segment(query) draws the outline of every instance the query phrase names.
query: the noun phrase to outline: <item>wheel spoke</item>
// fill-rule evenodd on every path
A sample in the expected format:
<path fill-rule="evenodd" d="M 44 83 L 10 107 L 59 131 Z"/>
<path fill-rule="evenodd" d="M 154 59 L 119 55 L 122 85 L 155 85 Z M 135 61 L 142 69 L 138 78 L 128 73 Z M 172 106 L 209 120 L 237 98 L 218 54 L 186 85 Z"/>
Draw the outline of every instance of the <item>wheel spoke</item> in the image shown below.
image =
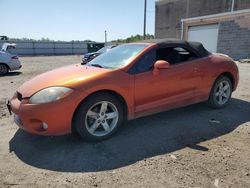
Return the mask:
<path fill-rule="evenodd" d="M 223 83 L 222 81 L 219 85 L 219 89 L 222 90 L 223 88 Z"/>
<path fill-rule="evenodd" d="M 91 133 L 94 133 L 97 128 L 99 127 L 100 123 L 99 124 L 96 120 L 93 124 L 93 126 L 92 124 L 89 130 Z"/>
<path fill-rule="evenodd" d="M 229 84 L 226 84 L 223 88 L 224 91 L 227 91 L 229 88 Z"/>
<path fill-rule="evenodd" d="M 87 116 L 93 118 L 93 119 L 97 119 L 98 113 L 97 113 L 93 111 L 90 110 L 87 112 Z"/>
<path fill-rule="evenodd" d="M 106 115 L 108 120 L 109 119 L 113 119 L 117 117 L 118 115 L 118 113 L 116 112 L 110 112 L 112 113 L 107 113 Z"/>
<path fill-rule="evenodd" d="M 107 122 L 105 120 L 105 122 L 101 124 L 104 129 L 104 130 L 108 132 L 110 129 L 110 128 Z"/>
<path fill-rule="evenodd" d="M 219 102 L 221 105 L 222 101 L 222 95 L 219 95 Z"/>
<path fill-rule="evenodd" d="M 215 96 L 219 96 L 220 93 L 218 92 L 216 92 Z"/>
<path fill-rule="evenodd" d="M 100 113 L 105 113 L 107 111 L 108 103 L 107 102 L 103 102 L 101 105 Z"/>
<path fill-rule="evenodd" d="M 222 96 L 226 98 L 228 98 L 228 97 L 227 93 L 223 93 Z"/>

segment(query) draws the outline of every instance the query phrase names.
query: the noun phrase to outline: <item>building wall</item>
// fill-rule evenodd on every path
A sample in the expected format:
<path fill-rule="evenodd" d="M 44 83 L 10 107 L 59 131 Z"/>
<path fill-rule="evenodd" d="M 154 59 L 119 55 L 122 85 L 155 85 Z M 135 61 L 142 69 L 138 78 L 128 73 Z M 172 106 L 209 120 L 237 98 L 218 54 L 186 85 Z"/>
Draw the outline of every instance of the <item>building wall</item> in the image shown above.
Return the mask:
<path fill-rule="evenodd" d="M 221 22 L 220 21 L 219 28 L 218 43 L 217 50 L 218 52 L 230 55 L 233 58 L 237 60 L 240 59 L 249 58 L 250 56 L 250 14 L 247 16 L 241 16 L 234 19 L 229 20 Z"/>
<path fill-rule="evenodd" d="M 250 0 L 235 0 L 235 3 L 234 10 L 239 10 L 246 9 L 250 8 Z"/>
<path fill-rule="evenodd" d="M 231 6 L 232 0 L 162 0 L 156 1 L 155 32 L 156 38 L 181 38 L 181 19 L 201 16 L 220 13 L 227 12 L 231 11 Z M 250 8 L 250 0 L 235 0 L 234 10 L 239 10 L 246 9 Z"/>
<path fill-rule="evenodd" d="M 188 30 L 190 27 L 200 25 L 219 24 L 218 38 L 217 45 L 217 52 L 226 54 L 233 58 L 237 60 L 240 59 L 249 58 L 250 56 L 250 11 L 239 12 L 235 12 L 229 13 L 225 15 L 221 14 L 208 17 L 201 17 L 190 19 L 184 20 L 183 25 L 183 36 L 185 40 L 188 40 Z"/>
<path fill-rule="evenodd" d="M 173 1 L 167 0 L 169 1 L 164 1 L 156 2 L 156 6 L 155 27 L 155 37 L 158 38 L 180 38 L 181 23 L 180 22 L 181 18 L 186 18 L 186 4 L 185 0 L 181 0 Z"/>
<path fill-rule="evenodd" d="M 217 45 L 217 52 L 223 53 L 228 55 L 235 59 L 250 58 L 250 11 L 246 10 L 242 13 L 238 13 L 239 10 L 250 9 L 250 0 L 235 0 L 234 12 L 230 13 L 231 11 L 232 4 L 232 0 L 163 0 L 159 1 L 156 1 L 156 17 L 155 32 L 156 38 L 181 38 L 181 33 L 184 39 L 188 40 L 188 28 L 192 26 L 197 26 L 211 24 L 219 24 L 219 31 Z M 209 15 L 215 15 L 209 18 L 205 17 L 196 19 L 195 17 L 206 16 Z M 226 13 L 229 12 L 226 16 L 219 16 L 215 14 Z M 183 33 L 180 32 L 182 27 L 181 20 L 184 19 L 183 24 Z M 188 18 L 194 18 L 192 19 L 186 19 Z"/>

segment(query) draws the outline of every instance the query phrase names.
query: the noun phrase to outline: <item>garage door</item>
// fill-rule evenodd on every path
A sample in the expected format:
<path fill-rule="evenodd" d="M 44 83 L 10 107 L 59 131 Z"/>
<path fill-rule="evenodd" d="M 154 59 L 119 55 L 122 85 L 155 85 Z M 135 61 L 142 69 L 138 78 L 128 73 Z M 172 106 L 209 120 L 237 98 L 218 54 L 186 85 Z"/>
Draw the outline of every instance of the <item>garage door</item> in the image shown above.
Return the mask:
<path fill-rule="evenodd" d="M 191 41 L 197 41 L 202 43 L 206 49 L 210 51 L 211 52 L 216 52 L 217 50 L 218 32 L 218 24 L 211 24 L 213 25 L 209 25 L 195 26 L 189 27 L 188 34 L 188 40 Z"/>

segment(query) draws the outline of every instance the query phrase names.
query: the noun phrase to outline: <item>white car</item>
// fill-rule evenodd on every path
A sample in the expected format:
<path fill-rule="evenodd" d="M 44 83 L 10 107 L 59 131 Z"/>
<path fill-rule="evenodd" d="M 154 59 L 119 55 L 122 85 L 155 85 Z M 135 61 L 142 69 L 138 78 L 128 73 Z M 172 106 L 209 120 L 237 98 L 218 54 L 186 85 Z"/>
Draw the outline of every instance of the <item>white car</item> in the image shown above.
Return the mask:
<path fill-rule="evenodd" d="M 11 54 L 9 50 L 12 48 L 15 48 L 16 44 L 12 43 L 4 43 L 1 50 L 0 51 L 0 75 L 4 75 L 8 73 L 10 71 L 17 70 L 21 68 L 22 66 L 17 55 Z"/>

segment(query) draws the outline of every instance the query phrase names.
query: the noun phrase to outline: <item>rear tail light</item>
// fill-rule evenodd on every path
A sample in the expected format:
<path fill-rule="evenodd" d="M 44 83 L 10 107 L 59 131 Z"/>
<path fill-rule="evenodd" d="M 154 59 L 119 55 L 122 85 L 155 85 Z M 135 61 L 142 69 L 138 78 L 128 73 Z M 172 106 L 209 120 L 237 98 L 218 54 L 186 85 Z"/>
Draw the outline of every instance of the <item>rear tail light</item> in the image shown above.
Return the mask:
<path fill-rule="evenodd" d="M 12 56 L 11 59 L 18 59 L 18 56 Z"/>

